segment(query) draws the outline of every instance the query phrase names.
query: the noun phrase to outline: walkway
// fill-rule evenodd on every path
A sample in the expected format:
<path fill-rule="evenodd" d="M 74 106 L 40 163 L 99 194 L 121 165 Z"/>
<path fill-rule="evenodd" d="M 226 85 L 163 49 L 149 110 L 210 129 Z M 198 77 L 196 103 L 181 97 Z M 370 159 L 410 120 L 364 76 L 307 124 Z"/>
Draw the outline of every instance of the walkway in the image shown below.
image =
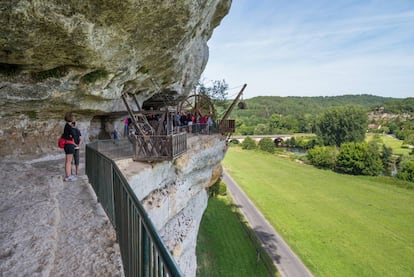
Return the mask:
<path fill-rule="evenodd" d="M 313 276 L 301 261 L 293 252 L 271 225 L 267 221 L 236 183 L 226 172 L 224 172 L 223 179 L 235 202 L 243 213 L 252 228 L 262 243 L 265 249 L 273 260 L 278 269 L 279 273 L 284 277 L 311 277 Z"/>
<path fill-rule="evenodd" d="M 76 182 L 63 182 L 63 176 L 64 154 L 33 160 L 0 160 L 0 276 L 123 276 L 122 262 L 115 232 L 104 211 L 98 203 L 85 175 L 81 175 Z M 83 157 L 81 157 L 81 173 L 83 174 Z"/>

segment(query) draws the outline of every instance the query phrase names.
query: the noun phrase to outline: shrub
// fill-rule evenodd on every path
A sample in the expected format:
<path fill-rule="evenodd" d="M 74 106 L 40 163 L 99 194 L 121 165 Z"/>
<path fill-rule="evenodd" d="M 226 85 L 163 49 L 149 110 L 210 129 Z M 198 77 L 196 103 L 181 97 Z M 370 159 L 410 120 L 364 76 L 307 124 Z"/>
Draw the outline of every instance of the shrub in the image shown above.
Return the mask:
<path fill-rule="evenodd" d="M 220 180 L 219 184 L 219 188 L 218 193 L 219 195 L 223 196 L 227 195 L 227 188 L 226 184 L 222 181 Z"/>
<path fill-rule="evenodd" d="M 275 145 L 271 138 L 266 137 L 268 138 L 263 138 L 259 141 L 258 145 L 259 149 L 270 153 L 274 153 L 275 151 Z"/>
<path fill-rule="evenodd" d="M 68 68 L 64 66 L 60 66 L 52 69 L 38 72 L 32 72 L 31 75 L 32 79 L 38 82 L 43 81 L 50 78 L 61 78 L 65 76 L 69 73 Z"/>
<path fill-rule="evenodd" d="M 315 146 L 320 145 L 318 146 L 323 146 L 323 144 L 320 138 L 313 136 L 302 136 L 296 138 L 296 142 L 295 139 L 293 142 L 297 148 L 308 149 L 314 148 Z"/>
<path fill-rule="evenodd" d="M 355 175 L 368 175 L 375 176 L 380 174 L 383 167 L 380 155 L 377 144 L 374 142 L 368 144 L 365 142 L 354 143 L 356 142 L 351 142 L 349 143 L 345 143 L 340 146 L 339 153 L 337 157 L 336 170 L 340 172 Z"/>
<path fill-rule="evenodd" d="M 220 179 L 218 181 L 208 188 L 208 193 L 210 197 L 214 197 L 218 195 L 225 196 L 227 193 L 227 188 L 225 183 Z"/>
<path fill-rule="evenodd" d="M 243 149 L 250 150 L 252 149 L 256 149 L 257 147 L 256 142 L 249 136 L 247 136 L 241 144 L 242 148 Z"/>
<path fill-rule="evenodd" d="M 284 142 L 284 145 L 288 147 L 296 147 L 296 141 L 295 137 L 292 136 L 290 139 L 286 139 Z"/>
<path fill-rule="evenodd" d="M 407 181 L 414 182 L 414 159 L 410 158 L 406 158 L 408 159 L 403 160 L 400 164 L 399 172 L 396 174 L 397 178 Z"/>
<path fill-rule="evenodd" d="M 334 146 L 327 146 L 319 147 L 321 146 L 316 146 L 315 148 L 308 150 L 307 155 L 307 157 L 310 163 L 315 166 L 319 168 L 334 169 L 336 164 L 336 159 L 338 151 L 336 147 Z"/>

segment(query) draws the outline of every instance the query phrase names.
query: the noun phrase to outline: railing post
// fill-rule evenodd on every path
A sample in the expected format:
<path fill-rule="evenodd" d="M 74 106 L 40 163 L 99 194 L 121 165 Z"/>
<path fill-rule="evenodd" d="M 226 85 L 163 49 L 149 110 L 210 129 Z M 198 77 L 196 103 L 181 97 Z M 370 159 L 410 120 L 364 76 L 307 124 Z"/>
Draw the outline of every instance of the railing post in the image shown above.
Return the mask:
<path fill-rule="evenodd" d="M 149 240 L 148 235 L 146 230 L 144 230 L 142 239 L 141 244 L 142 242 L 142 249 L 143 253 L 142 260 L 142 276 L 148 276 L 149 274 Z"/>

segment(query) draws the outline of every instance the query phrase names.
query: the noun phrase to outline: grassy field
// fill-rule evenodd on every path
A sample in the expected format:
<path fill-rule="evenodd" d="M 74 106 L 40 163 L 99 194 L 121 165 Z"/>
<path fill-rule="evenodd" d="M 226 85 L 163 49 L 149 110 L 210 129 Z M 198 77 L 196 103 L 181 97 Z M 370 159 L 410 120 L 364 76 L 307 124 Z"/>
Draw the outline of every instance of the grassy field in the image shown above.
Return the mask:
<path fill-rule="evenodd" d="M 406 148 L 402 148 L 401 146 L 403 145 L 403 141 L 395 138 L 388 135 L 379 134 L 380 141 L 386 145 L 387 146 L 392 148 L 393 152 L 393 154 L 407 155 L 413 150 Z M 374 137 L 375 134 L 371 133 L 368 133 L 366 136 L 366 141 L 371 141 Z"/>
<path fill-rule="evenodd" d="M 270 276 L 262 261 L 258 262 L 255 248 L 243 228 L 238 218 L 232 210 L 231 204 L 226 197 L 214 197 L 209 199 L 208 207 L 203 216 L 198 236 L 197 245 L 197 262 L 198 266 L 197 273 L 197 277 L 217 277 L 226 276 L 248 277 L 255 276 L 259 277 Z"/>
<path fill-rule="evenodd" d="M 269 154 L 253 151 L 242 150 L 238 147 L 231 147 L 226 155 L 223 164 L 227 171 L 238 183 L 270 222 L 280 233 L 313 273 L 318 276 L 414 276 L 414 191 L 396 186 L 406 186 L 406 183 L 391 178 L 342 175 L 330 171 L 320 170 L 308 165 L 301 164 Z"/>

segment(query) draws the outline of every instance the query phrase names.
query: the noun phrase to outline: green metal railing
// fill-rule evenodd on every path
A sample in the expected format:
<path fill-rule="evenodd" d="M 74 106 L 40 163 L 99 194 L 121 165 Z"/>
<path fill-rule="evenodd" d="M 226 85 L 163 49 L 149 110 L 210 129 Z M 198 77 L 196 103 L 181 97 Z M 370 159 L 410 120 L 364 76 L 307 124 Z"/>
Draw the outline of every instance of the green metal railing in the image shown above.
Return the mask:
<path fill-rule="evenodd" d="M 123 263 L 125 275 L 129 277 L 136 276 L 183 276 L 170 253 L 160 238 L 156 230 L 144 209 L 122 173 L 113 160 L 129 154 L 132 156 L 132 148 L 130 143 L 123 141 L 96 141 L 86 145 L 85 158 L 86 156 L 86 173 L 99 201 L 106 212 L 116 231 L 120 247 Z"/>

